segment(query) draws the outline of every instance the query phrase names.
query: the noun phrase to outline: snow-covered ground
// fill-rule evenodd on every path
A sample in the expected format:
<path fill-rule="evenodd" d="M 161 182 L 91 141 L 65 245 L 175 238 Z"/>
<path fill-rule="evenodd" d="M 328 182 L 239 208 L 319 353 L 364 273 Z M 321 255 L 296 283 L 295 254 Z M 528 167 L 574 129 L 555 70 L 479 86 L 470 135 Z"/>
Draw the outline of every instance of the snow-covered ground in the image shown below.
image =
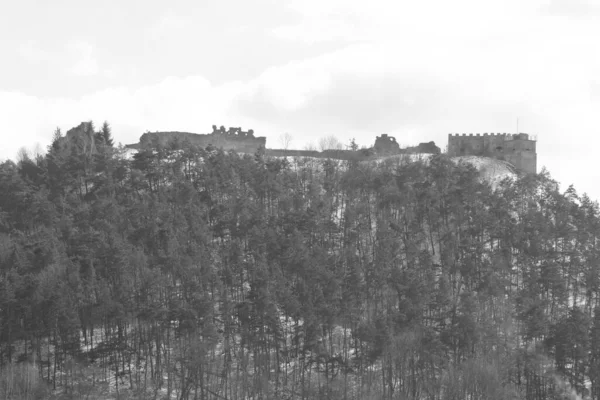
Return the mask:
<path fill-rule="evenodd" d="M 506 178 L 512 179 L 516 178 L 517 174 L 513 165 L 508 162 L 488 157 L 472 156 L 461 156 L 459 157 L 452 157 L 451 160 L 457 164 L 466 163 L 473 165 L 480 173 L 482 178 L 489 182 L 494 189 L 500 182 Z M 417 153 L 415 154 L 402 154 L 382 157 L 372 161 L 378 164 L 384 162 L 395 162 L 399 163 L 421 161 L 427 163 L 433 155 L 431 154 Z"/>
<path fill-rule="evenodd" d="M 461 163 L 467 163 L 472 165 L 480 172 L 481 176 L 491 184 L 494 189 L 500 182 L 506 178 L 512 179 L 516 178 L 517 174 L 513 165 L 505 161 L 487 157 L 473 156 L 461 156 L 459 157 L 453 157 L 452 161 L 458 164 Z"/>
<path fill-rule="evenodd" d="M 411 154 L 398 154 L 396 155 L 382 156 L 373 161 L 377 163 L 388 162 L 396 162 L 400 163 L 405 162 L 412 162 L 421 161 L 428 162 L 433 155 L 434 154 L 420 153 L 413 153 Z"/>
<path fill-rule="evenodd" d="M 133 160 L 133 156 L 138 153 L 138 150 L 136 149 L 128 148 L 124 148 L 123 150 L 122 157 L 125 159 L 129 160 Z"/>
<path fill-rule="evenodd" d="M 450 158 L 454 163 L 467 163 L 472 165 L 479 171 L 482 178 L 490 183 L 493 189 L 497 187 L 499 183 L 505 179 L 514 179 L 518 176 L 515 167 L 508 162 L 492 158 L 479 156 L 460 156 Z M 434 154 L 418 153 L 413 154 L 399 154 L 379 157 L 375 159 L 362 161 L 362 163 L 372 163 L 376 164 L 387 163 L 402 165 L 407 163 L 420 161 L 427 164 Z M 287 159 L 290 163 L 293 170 L 297 170 L 309 166 L 315 167 L 324 161 L 326 158 L 303 156 L 276 156 L 273 158 L 283 159 Z M 131 161 L 138 150 L 127 148 L 122 151 L 121 157 Z M 338 167 L 346 161 L 333 159 L 337 162 Z"/>

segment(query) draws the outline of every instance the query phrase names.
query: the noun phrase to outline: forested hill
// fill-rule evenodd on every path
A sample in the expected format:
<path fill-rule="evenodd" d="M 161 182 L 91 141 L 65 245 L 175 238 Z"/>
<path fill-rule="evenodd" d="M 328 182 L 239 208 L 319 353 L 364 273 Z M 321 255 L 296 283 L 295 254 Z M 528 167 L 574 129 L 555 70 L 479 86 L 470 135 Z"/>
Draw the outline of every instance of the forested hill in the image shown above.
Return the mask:
<path fill-rule="evenodd" d="M 70 141 L 57 132 L 47 154 L 0 164 L 0 398 L 279 399 L 558 399 L 582 396 L 600 400 L 600 220 L 598 204 L 571 187 L 563 193 L 547 173 L 505 180 L 492 187 L 473 167 L 438 155 L 425 161 L 366 163 L 320 159 L 270 159 L 262 154 L 244 155 L 188 146 L 182 150 L 159 149 L 139 151 L 131 160 L 113 145 L 109 128 L 93 133 L 94 143 Z"/>

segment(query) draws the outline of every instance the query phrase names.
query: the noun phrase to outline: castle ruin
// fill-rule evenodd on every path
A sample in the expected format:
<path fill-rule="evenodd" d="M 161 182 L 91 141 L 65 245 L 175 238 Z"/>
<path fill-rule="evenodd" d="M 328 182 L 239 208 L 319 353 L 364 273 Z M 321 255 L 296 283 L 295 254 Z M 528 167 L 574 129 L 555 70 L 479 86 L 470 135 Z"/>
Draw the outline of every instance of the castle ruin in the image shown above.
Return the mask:
<path fill-rule="evenodd" d="M 255 137 L 252 128 L 245 132 L 239 127 L 231 127 L 227 129 L 223 126 L 212 125 L 212 133 L 200 134 L 185 132 L 147 132 L 142 135 L 138 143 L 125 146 L 135 149 L 181 144 L 188 142 L 203 148 L 210 145 L 227 151 L 232 150 L 243 153 L 254 154 L 262 147 L 271 156 L 297 156 L 328 157 L 346 159 L 356 158 L 353 151 L 347 150 L 326 151 L 321 153 L 315 151 L 266 149 L 266 137 Z M 451 157 L 466 156 L 476 156 L 489 157 L 509 162 L 518 170 L 525 173 L 537 173 L 536 140 L 526 133 L 510 134 L 505 133 L 463 134 L 452 134 L 448 134 L 448 144 L 447 155 Z M 402 148 L 393 136 L 386 134 L 377 136 L 373 147 L 360 157 L 385 156 L 403 154 L 419 153 L 440 154 L 442 150 L 433 142 L 421 143 L 417 146 Z M 84 130 L 82 125 L 78 130 Z"/>
<path fill-rule="evenodd" d="M 377 136 L 375 141 L 374 148 L 375 152 L 380 155 L 389 154 L 396 154 L 400 153 L 400 147 L 395 138 L 384 133 L 380 136 Z"/>
<path fill-rule="evenodd" d="M 468 134 L 448 134 L 448 147 L 447 154 L 452 157 L 468 155 L 490 157 L 506 161 L 511 163 L 519 170 L 526 173 L 537 173 L 537 165 L 536 141 L 525 133 L 512 134 L 502 133 Z"/>
<path fill-rule="evenodd" d="M 420 153 L 429 154 L 440 154 L 441 152 L 440 148 L 432 141 L 425 143 L 421 143 L 417 146 L 411 146 L 401 149 L 399 144 L 394 137 L 384 133 L 380 136 L 377 135 L 373 149 L 377 155 L 385 155 L 408 154 Z"/>
<path fill-rule="evenodd" d="M 154 147 L 158 145 L 166 146 L 177 142 L 181 143 L 188 142 L 203 148 L 211 145 L 226 151 L 230 150 L 234 150 L 238 152 L 254 154 L 260 147 L 264 148 L 266 144 L 266 137 L 255 137 L 252 129 L 245 131 L 238 127 L 231 127 L 226 130 L 224 126 L 219 127 L 212 125 L 213 132 L 209 134 L 201 134 L 186 132 L 146 132 L 140 138 L 139 143 L 129 145 L 126 147 L 139 149 L 149 147 Z"/>

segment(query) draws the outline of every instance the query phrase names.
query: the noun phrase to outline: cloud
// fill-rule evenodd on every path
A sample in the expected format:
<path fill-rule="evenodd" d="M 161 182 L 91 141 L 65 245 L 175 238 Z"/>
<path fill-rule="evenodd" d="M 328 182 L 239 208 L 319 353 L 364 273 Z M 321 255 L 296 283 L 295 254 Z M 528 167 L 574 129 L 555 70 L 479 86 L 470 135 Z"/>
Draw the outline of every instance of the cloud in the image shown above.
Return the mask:
<path fill-rule="evenodd" d="M 288 23 L 274 29 L 273 33 L 276 37 L 299 41 L 312 40 L 331 40 L 368 41 L 390 40 L 419 42 L 425 39 L 443 41 L 455 38 L 470 40 L 480 33 L 508 31 L 537 12 L 545 0 L 505 0 L 501 2 L 483 2 L 475 0 L 458 0 L 451 2 L 440 0 L 406 1 L 390 2 L 386 0 L 371 0 L 367 2 L 355 0 L 292 0 L 287 2 L 288 9 L 296 14 L 299 20 L 295 23 Z"/>
<path fill-rule="evenodd" d="M 600 16 L 600 5 L 589 0 L 552 0 L 542 8 L 543 12 L 553 15 L 564 16 L 575 18 L 592 18 Z"/>
<path fill-rule="evenodd" d="M 19 45 L 17 50 L 21 57 L 22 57 L 29 62 L 37 63 L 47 61 L 53 58 L 52 57 L 49 52 L 43 49 L 35 40 L 29 40 Z"/>
<path fill-rule="evenodd" d="M 155 23 L 151 25 L 147 32 L 150 39 L 155 40 L 160 40 L 182 34 L 190 27 L 192 21 L 187 17 L 170 11 L 160 17 Z"/>
<path fill-rule="evenodd" d="M 147 130 L 176 130 L 196 132 L 209 132 L 212 124 L 239 126 L 249 126 L 252 122 L 251 118 L 234 116 L 229 108 L 233 98 L 242 91 L 242 83 L 232 82 L 215 87 L 207 80 L 200 76 L 183 77 L 168 77 L 157 83 L 136 88 L 114 87 L 94 92 L 77 99 L 65 98 L 40 98 L 17 92 L 0 91 L 0 109 L 5 110 L 0 116 L 0 123 L 8 134 L 3 137 L 3 145 L 0 149 L 0 159 L 13 158 L 21 146 L 31 147 L 38 141 L 44 146 L 48 145 L 55 127 L 60 127 L 64 132 L 83 121 L 92 120 L 99 124 L 107 119 L 113 127 L 116 141 L 124 144 L 137 142 L 141 134 Z"/>
<path fill-rule="evenodd" d="M 600 102 L 600 50 L 596 38 L 600 36 L 600 26 L 589 19 L 560 16 L 560 7 L 567 7 L 566 3 L 544 0 L 508 0 L 491 4 L 477 0 L 398 2 L 393 7 L 388 0 L 295 0 L 287 3 L 294 18 L 269 32 L 291 48 L 299 48 L 315 42 L 328 42 L 324 48 L 336 48 L 328 53 L 271 66 L 252 79 L 215 85 L 202 76 L 168 77 L 156 83 L 138 87 L 119 86 L 97 91 L 77 99 L 61 98 L 40 99 L 17 93 L 0 93 L 0 107 L 8 112 L 0 116 L 0 122 L 13 132 L 0 156 L 13 156 L 18 148 L 40 136 L 49 141 L 55 125 L 67 129 L 85 120 L 108 121 L 113 125 L 117 142 L 132 143 L 146 130 L 209 131 L 212 124 L 254 128 L 257 134 L 267 136 L 267 143 L 276 144 L 280 133 L 289 132 L 294 138 L 293 145 L 298 147 L 332 133 L 345 143 L 354 136 L 360 145 L 372 145 L 375 136 L 385 132 L 396 136 L 399 142 L 406 145 L 432 140 L 444 148 L 448 133 L 513 132 L 519 117 L 521 131 L 539 135 L 539 166 L 547 165 L 560 181 L 575 180 L 582 189 L 593 193 L 599 176 L 593 163 L 600 140 L 595 134 L 600 127 L 596 111 Z M 154 40 L 177 37 L 189 29 L 190 19 L 168 12 L 145 33 Z M 73 50 L 80 63 L 73 64 L 73 72 L 89 76 L 106 75 L 95 60 L 93 46 L 81 41 Z M 42 57 L 33 44 L 23 52 L 33 59 Z"/>
<path fill-rule="evenodd" d="M 301 62 L 292 62 L 286 65 L 268 68 L 259 78 L 252 81 L 246 85 L 242 98 L 245 94 L 249 100 L 255 99 L 259 97 L 285 111 L 293 111 L 306 106 L 307 102 L 320 93 L 328 92 L 331 81 L 331 73 L 326 68 L 320 69 L 316 69 L 311 63 Z"/>
<path fill-rule="evenodd" d="M 0 108 L 3 112 L 0 116 L 0 122 L 3 126 L 2 145 L 0 149 L 0 160 L 15 157 L 18 149 L 24 146 L 28 148 L 32 147 L 37 143 L 45 143 L 47 139 L 40 134 L 45 127 L 45 122 L 38 118 L 41 111 L 39 100 L 35 97 L 16 92 L 4 92 L 0 91 Z M 48 141 L 51 136 L 51 126 L 46 128 L 48 131 Z"/>
<path fill-rule="evenodd" d="M 302 41 L 311 44 L 320 42 L 337 41 L 352 41 L 359 40 L 360 36 L 356 26 L 346 21 L 338 19 L 325 20 L 324 18 L 312 21 L 308 21 L 301 24 L 289 25 L 285 25 L 274 28 L 272 32 L 277 38 L 295 41 Z"/>
<path fill-rule="evenodd" d="M 74 40 L 69 42 L 67 46 L 68 50 L 72 55 L 75 60 L 74 64 L 68 68 L 69 72 L 75 75 L 87 77 L 97 75 L 100 71 L 98 64 L 93 54 L 93 46 L 88 42 L 81 40 Z"/>
<path fill-rule="evenodd" d="M 93 45 L 87 41 L 80 39 L 72 39 L 62 46 L 57 48 L 50 46 L 47 48 L 41 46 L 39 42 L 33 40 L 29 40 L 17 46 L 17 53 L 25 60 L 30 63 L 43 65 L 46 70 L 53 74 L 58 73 L 65 73 L 81 77 L 94 77 L 100 75 L 105 78 L 114 78 L 117 74 L 117 68 L 105 69 L 101 69 L 94 53 L 95 53 Z"/>
<path fill-rule="evenodd" d="M 337 41 L 343 44 L 337 51 L 271 68 L 248 84 L 233 105 L 237 112 L 260 121 L 270 120 L 271 126 L 294 135 L 294 144 L 301 147 L 300 141 L 316 141 L 325 134 L 335 133 L 344 142 L 354 136 L 362 144 L 372 145 L 374 136 L 383 132 L 394 134 L 401 143 L 410 144 L 424 140 L 434 140 L 443 148 L 448 133 L 513 132 L 516 128 L 516 119 L 520 117 L 520 130 L 539 135 L 539 167 L 546 165 L 560 182 L 576 181 L 580 190 L 600 195 L 594 184 L 600 176 L 593 164 L 595 156 L 590 149 L 600 147 L 600 139 L 595 133 L 600 127 L 600 119 L 596 111 L 599 104 L 600 47 L 594 38 L 600 36 L 600 26 L 590 19 L 573 19 L 571 14 L 560 15 L 556 1 L 553 15 L 547 14 L 547 1 L 513 1 L 499 2 L 492 6 L 475 1 L 441 2 L 402 2 L 397 8 L 381 0 L 367 2 L 304 0 L 288 3 L 300 20 L 279 27 L 272 32 L 278 38 L 292 42 Z M 578 8 L 580 16 L 594 8 L 580 2 Z"/>
<path fill-rule="evenodd" d="M 395 8 L 388 1 L 374 0 L 369 2 L 304 0 L 290 2 L 288 6 L 299 14 L 302 22 L 279 27 L 274 33 L 287 40 L 315 40 L 313 36 L 344 38 L 355 43 L 333 53 L 269 69 L 248 86 L 248 91 L 237 101 L 240 111 L 306 125 L 308 120 L 312 125 L 340 123 L 340 129 L 391 124 L 400 127 L 406 122 L 425 126 L 431 123 L 426 115 L 448 118 L 483 112 L 485 120 L 493 115 L 505 117 L 516 112 L 523 114 L 557 112 L 574 104 L 583 105 L 590 99 L 590 82 L 600 78 L 600 61 L 595 40 L 600 31 L 594 24 L 579 24 L 569 20 L 544 17 L 542 11 L 543 1 L 518 2 L 509 1 L 483 7 L 478 1 L 438 2 L 403 2 Z M 333 35 L 311 33 L 326 30 L 325 26 L 332 18 L 334 23 Z M 357 30 L 346 29 L 350 24 L 356 22 Z"/>

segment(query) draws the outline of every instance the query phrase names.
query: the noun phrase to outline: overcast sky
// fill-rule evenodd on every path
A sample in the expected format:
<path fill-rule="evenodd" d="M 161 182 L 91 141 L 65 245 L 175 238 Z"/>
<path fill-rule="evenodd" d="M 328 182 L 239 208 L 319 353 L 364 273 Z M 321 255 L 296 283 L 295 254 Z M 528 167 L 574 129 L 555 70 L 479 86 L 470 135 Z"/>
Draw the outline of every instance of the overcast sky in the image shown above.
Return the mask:
<path fill-rule="evenodd" d="M 5 3 L 0 12 L 0 124 L 2 139 L 0 158 L 14 158 L 19 147 L 47 146 L 57 125 L 64 131 L 90 119 L 98 125 L 108 119 L 117 142 L 134 143 L 145 130 L 174 130 L 209 133 L 212 124 L 254 129 L 258 136 L 267 136 L 267 147 L 280 147 L 279 136 L 286 131 L 293 137 L 290 147 L 301 148 L 325 135 L 335 135 L 345 144 L 354 136 L 360 145 L 371 146 L 377 134 L 389 133 L 405 146 L 433 140 L 444 149 L 448 133 L 516 132 L 519 117 L 519 130 L 538 136 L 538 171 L 545 165 L 564 190 L 572 182 L 578 190 L 600 200 L 598 161 L 600 153 L 600 2 L 593 0 L 438 0 L 434 1 L 346 0 L 271 0 L 169 1 L 104 1 L 58 0 L 50 2 L 23 0 Z"/>

